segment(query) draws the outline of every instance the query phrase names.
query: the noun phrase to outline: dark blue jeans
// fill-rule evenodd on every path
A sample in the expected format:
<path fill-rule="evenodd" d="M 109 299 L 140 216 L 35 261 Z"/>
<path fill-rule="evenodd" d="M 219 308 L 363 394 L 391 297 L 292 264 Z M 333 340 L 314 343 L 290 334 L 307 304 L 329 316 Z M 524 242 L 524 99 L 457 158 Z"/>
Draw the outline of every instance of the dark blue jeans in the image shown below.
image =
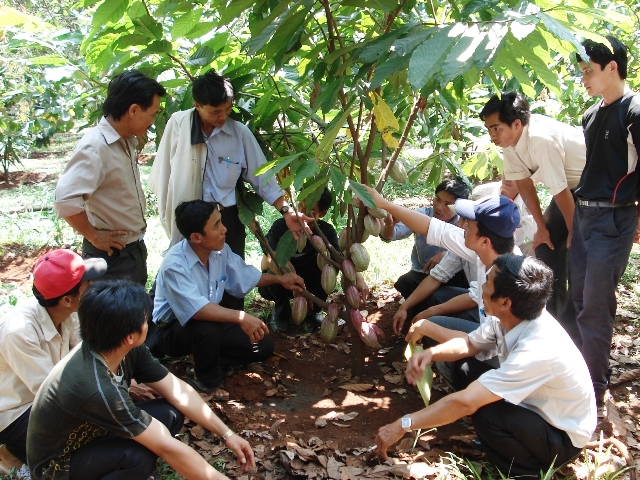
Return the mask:
<path fill-rule="evenodd" d="M 635 206 L 620 208 L 603 208 L 585 207 L 577 205 L 574 217 L 574 230 L 571 250 L 570 265 L 573 300 L 577 315 L 577 323 L 581 339 L 581 350 L 591 375 L 597 401 L 601 402 L 608 385 L 609 359 L 613 329 L 617 304 L 615 290 L 626 267 L 637 227 L 638 214 Z"/>

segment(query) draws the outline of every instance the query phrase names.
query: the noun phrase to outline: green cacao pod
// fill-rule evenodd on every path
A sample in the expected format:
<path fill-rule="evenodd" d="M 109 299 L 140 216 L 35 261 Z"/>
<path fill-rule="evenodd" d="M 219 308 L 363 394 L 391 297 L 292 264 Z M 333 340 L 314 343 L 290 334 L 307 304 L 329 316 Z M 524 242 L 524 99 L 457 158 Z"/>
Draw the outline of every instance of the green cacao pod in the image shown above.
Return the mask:
<path fill-rule="evenodd" d="M 356 281 L 356 270 L 354 264 L 351 260 L 345 259 L 342 263 L 342 270 L 343 274 L 351 283 L 355 283 Z"/>
<path fill-rule="evenodd" d="M 337 280 L 337 270 L 331 265 L 327 265 L 322 269 L 321 278 L 321 285 L 323 289 L 328 295 L 332 293 L 335 289 Z"/>
<path fill-rule="evenodd" d="M 308 310 L 308 306 L 306 298 L 302 296 L 299 296 L 294 299 L 293 303 L 292 312 L 292 316 L 293 320 L 296 325 L 300 325 L 305 318 L 307 314 Z"/>
<path fill-rule="evenodd" d="M 347 242 L 347 229 L 345 228 L 340 232 L 338 240 L 338 244 L 341 251 L 342 251 L 346 250 Z"/>
<path fill-rule="evenodd" d="M 328 314 L 323 320 L 320 327 L 320 335 L 323 341 L 330 343 L 336 338 L 339 328 L 338 324 L 337 319 L 331 319 Z"/>
<path fill-rule="evenodd" d="M 323 270 L 325 266 L 329 265 L 329 263 L 319 252 L 317 255 L 317 265 L 320 270 Z"/>
<path fill-rule="evenodd" d="M 393 166 L 389 172 L 389 176 L 395 181 L 399 183 L 406 183 L 408 178 L 406 169 L 403 163 L 399 159 L 394 162 Z"/>
<path fill-rule="evenodd" d="M 368 213 L 375 218 L 380 219 L 384 219 L 387 217 L 388 213 L 386 210 L 377 208 L 368 208 Z"/>
<path fill-rule="evenodd" d="M 364 227 L 366 232 L 375 237 L 380 235 L 380 225 L 377 218 L 367 214 L 364 218 Z"/>
<path fill-rule="evenodd" d="M 297 249 L 298 253 L 302 253 L 302 252 L 306 246 L 307 242 L 307 236 L 303 234 L 301 234 L 298 239 L 297 242 Z"/>
<path fill-rule="evenodd" d="M 354 265 L 357 272 L 361 272 L 367 270 L 370 262 L 370 257 L 367 250 L 362 244 L 358 243 L 351 244 L 350 257 Z"/>

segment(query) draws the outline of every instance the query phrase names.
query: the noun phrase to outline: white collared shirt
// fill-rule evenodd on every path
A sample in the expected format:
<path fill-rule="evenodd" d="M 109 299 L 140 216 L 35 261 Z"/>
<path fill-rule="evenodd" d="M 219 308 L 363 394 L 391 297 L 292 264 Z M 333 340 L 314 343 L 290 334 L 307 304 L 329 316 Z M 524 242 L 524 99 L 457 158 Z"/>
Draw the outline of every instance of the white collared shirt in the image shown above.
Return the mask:
<path fill-rule="evenodd" d="M 0 432 L 8 426 L 30 407 L 40 386 L 55 365 L 74 347 L 80 342 L 79 327 L 76 312 L 71 315 L 61 323 L 61 334 L 57 331 L 49 315 L 44 307 L 40 306 L 34 297 L 20 303 L 4 315 L 0 321 Z"/>

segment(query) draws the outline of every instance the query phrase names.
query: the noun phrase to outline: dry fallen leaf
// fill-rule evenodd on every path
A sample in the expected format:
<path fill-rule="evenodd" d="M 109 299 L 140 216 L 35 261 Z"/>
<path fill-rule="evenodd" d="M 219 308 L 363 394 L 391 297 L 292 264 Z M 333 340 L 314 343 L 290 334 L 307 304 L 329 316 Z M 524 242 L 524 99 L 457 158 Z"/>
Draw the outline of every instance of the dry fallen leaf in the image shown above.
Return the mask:
<path fill-rule="evenodd" d="M 278 388 L 274 389 L 267 390 L 266 395 L 268 397 L 270 397 L 276 395 L 278 392 Z"/>
<path fill-rule="evenodd" d="M 205 429 L 201 426 L 197 425 L 190 429 L 190 431 L 191 435 L 198 440 L 202 440 L 203 437 L 205 433 Z"/>
<path fill-rule="evenodd" d="M 347 384 L 345 385 L 340 385 L 339 388 L 350 391 L 357 392 L 363 392 L 371 389 L 374 386 L 371 384 Z"/>
<path fill-rule="evenodd" d="M 344 421 L 349 421 L 355 419 L 359 414 L 359 413 L 354 411 L 347 414 L 341 414 L 336 417 L 338 421 L 339 420 Z"/>
<path fill-rule="evenodd" d="M 331 423 L 339 427 L 344 428 L 348 428 L 351 426 L 348 424 L 343 424 L 336 422 L 332 421 Z"/>
<path fill-rule="evenodd" d="M 280 425 L 286 421 L 284 420 L 286 419 L 283 418 L 279 419 L 271 425 L 270 430 L 271 434 L 276 435 L 279 433 L 278 430 Z"/>
<path fill-rule="evenodd" d="M 384 379 L 388 382 L 397 385 L 403 382 L 403 377 L 400 375 L 384 375 Z"/>
<path fill-rule="evenodd" d="M 326 426 L 328 421 L 322 418 L 318 418 L 315 422 L 315 426 L 319 428 L 322 428 Z"/>
<path fill-rule="evenodd" d="M 615 437 L 625 437 L 627 433 L 626 429 L 623 422 L 620 417 L 619 413 L 616 406 L 614 402 L 611 398 L 607 398 L 605 402 L 607 410 L 607 416 L 609 420 L 613 426 L 613 433 Z"/>
<path fill-rule="evenodd" d="M 620 376 L 611 378 L 610 383 L 612 385 L 618 385 L 635 379 L 640 377 L 640 369 L 635 369 L 624 372 Z"/>
<path fill-rule="evenodd" d="M 396 389 L 392 389 L 391 392 L 396 393 L 400 394 L 398 395 L 403 395 L 407 393 L 407 390 L 403 388 L 394 388 Z"/>

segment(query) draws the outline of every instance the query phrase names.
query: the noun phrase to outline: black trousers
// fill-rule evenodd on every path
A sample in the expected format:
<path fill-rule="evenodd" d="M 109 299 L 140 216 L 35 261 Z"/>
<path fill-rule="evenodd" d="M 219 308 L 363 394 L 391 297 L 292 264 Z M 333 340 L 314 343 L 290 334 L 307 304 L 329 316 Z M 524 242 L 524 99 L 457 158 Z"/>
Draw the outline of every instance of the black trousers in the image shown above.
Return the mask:
<path fill-rule="evenodd" d="M 147 281 L 147 249 L 143 240 L 131 242 L 125 246 L 123 250 L 112 249 L 112 254 L 109 256 L 107 252 L 99 249 L 94 246 L 84 237 L 82 249 L 83 253 L 83 258 L 102 258 L 106 260 L 107 264 L 107 272 L 99 279 L 104 280 L 110 280 L 126 278 L 145 286 Z"/>
<path fill-rule="evenodd" d="M 8 451 L 23 463 L 27 463 L 26 446 L 26 440 L 31 407 L 29 407 L 24 413 L 3 430 L 0 433 L 0 444 L 5 444 Z"/>
<path fill-rule="evenodd" d="M 221 218 L 223 225 L 227 228 L 226 239 L 225 241 L 229 246 L 231 250 L 243 259 L 245 258 L 246 229 L 244 224 L 239 219 L 237 206 L 225 207 L 221 212 Z M 244 297 L 241 298 L 235 297 L 225 292 L 221 301 L 220 305 L 226 308 L 240 311 L 244 309 Z"/>
<path fill-rule="evenodd" d="M 139 443 L 134 440 L 121 438 L 114 435 L 108 435 L 91 442 L 80 448 L 71 455 L 69 480 L 147 480 L 156 469 L 157 455 Z M 184 416 L 164 399 L 155 399 L 136 403 L 137 406 L 165 425 L 173 437 L 179 432 L 184 422 Z"/>
<path fill-rule="evenodd" d="M 429 274 L 424 273 L 411 270 L 398 278 L 393 287 L 406 299 L 412 294 L 419 285 Z M 451 280 L 441 286 L 448 286 L 465 288 L 469 287 L 464 271 L 460 270 Z M 418 313 L 432 306 L 429 302 L 429 297 L 415 306 L 411 308 L 408 314 L 409 319 L 413 318 Z"/>
<path fill-rule="evenodd" d="M 540 477 L 552 467 L 558 467 L 570 461 L 580 453 L 581 449 L 573 446 L 566 432 L 550 425 L 538 414 L 523 407 L 501 400 L 482 407 L 471 417 L 475 430 L 490 461 L 507 477 L 522 476 Z"/>
<path fill-rule="evenodd" d="M 193 355 L 195 372 L 198 379 L 207 387 L 215 387 L 221 384 L 223 374 L 222 367 L 227 366 L 242 365 L 267 359 L 272 355 L 274 348 L 273 339 L 268 335 L 256 344 L 251 344 L 248 336 L 238 324 L 232 323 L 203 321 L 192 319 L 183 326 L 175 319 L 167 325 L 157 328 L 155 338 L 155 351 L 164 355 L 177 356 Z"/>

